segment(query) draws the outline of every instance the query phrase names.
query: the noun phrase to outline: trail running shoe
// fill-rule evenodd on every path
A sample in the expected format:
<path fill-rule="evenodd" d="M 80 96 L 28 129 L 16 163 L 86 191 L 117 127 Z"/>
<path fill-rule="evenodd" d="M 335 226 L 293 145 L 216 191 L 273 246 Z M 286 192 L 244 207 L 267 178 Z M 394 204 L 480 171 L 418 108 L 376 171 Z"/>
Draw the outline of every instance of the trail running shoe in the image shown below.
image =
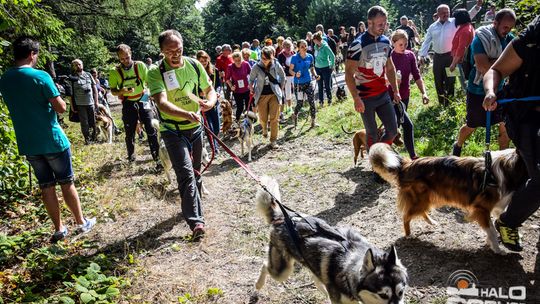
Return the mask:
<path fill-rule="evenodd" d="M 56 231 L 52 236 L 50 240 L 51 243 L 56 243 L 61 240 L 62 240 L 68 235 L 68 231 L 67 227 L 64 226 L 62 230 L 60 231 Z"/>
<path fill-rule="evenodd" d="M 496 230 L 499 232 L 501 241 L 504 246 L 508 249 L 512 251 L 519 252 L 523 250 L 520 239 L 518 228 L 511 228 L 507 226 L 501 221 L 498 218 L 495 223 Z"/>
<path fill-rule="evenodd" d="M 196 227 L 193 229 L 192 237 L 192 241 L 198 241 L 204 237 L 205 233 L 205 227 L 203 223 L 198 223 L 194 226 Z"/>
<path fill-rule="evenodd" d="M 79 225 L 78 229 L 79 233 L 86 233 L 92 230 L 96 223 L 96 218 L 92 218 L 88 219 L 85 218 L 85 223 L 81 225 Z"/>
<path fill-rule="evenodd" d="M 459 157 L 461 156 L 462 148 L 463 147 L 458 146 L 456 141 L 453 145 L 452 150 L 452 155 Z"/>

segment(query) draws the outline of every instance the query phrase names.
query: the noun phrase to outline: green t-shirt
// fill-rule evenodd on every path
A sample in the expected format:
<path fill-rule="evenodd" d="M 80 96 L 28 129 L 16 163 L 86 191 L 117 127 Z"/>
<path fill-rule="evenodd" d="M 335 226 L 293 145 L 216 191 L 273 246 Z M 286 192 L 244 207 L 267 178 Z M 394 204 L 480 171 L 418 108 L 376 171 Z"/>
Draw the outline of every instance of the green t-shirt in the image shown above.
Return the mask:
<path fill-rule="evenodd" d="M 181 68 L 172 69 L 164 59 L 163 62 L 166 71 L 174 70 L 174 74 L 176 77 L 177 84 L 176 88 L 169 90 L 160 71 L 159 64 L 150 68 L 148 75 L 148 85 L 150 90 L 150 94 L 154 95 L 165 91 L 167 95 L 167 100 L 176 106 L 184 110 L 192 112 L 199 112 L 199 104 L 191 100 L 186 94 L 196 92 L 195 88 L 199 83 L 201 91 L 207 89 L 210 85 L 210 80 L 205 70 L 200 62 L 194 60 L 199 70 L 200 76 L 197 82 L 197 72 L 185 55 L 183 58 L 184 64 Z M 190 130 L 200 125 L 197 121 L 192 123 L 180 124 L 177 125 L 180 130 Z M 187 120 L 164 113 L 160 111 L 160 114 L 164 120 L 173 120 L 179 122 L 186 122 Z M 177 128 L 172 124 L 162 123 L 162 130 L 170 129 L 174 130 Z"/>
<path fill-rule="evenodd" d="M 139 95 L 144 92 L 145 84 L 147 80 L 148 68 L 144 63 L 136 60 L 129 70 L 121 69 L 124 79 L 122 84 L 122 79 L 116 67 L 109 72 L 109 85 L 111 89 L 115 89 L 119 90 L 123 88 L 134 88 L 133 92 L 123 96 L 129 99 L 138 99 L 141 97 Z M 137 64 L 139 79 L 136 77 L 135 68 L 134 68 Z M 139 96 L 136 98 L 130 98 L 130 96 Z"/>

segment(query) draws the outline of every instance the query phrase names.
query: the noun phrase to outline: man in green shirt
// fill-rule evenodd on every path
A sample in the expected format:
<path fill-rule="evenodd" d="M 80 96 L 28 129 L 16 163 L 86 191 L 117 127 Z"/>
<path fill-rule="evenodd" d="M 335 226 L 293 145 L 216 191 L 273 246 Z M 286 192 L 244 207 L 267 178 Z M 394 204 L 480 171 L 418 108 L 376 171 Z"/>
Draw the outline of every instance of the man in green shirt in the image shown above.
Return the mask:
<path fill-rule="evenodd" d="M 159 157 L 159 146 L 157 136 L 157 131 L 152 125 L 151 121 L 153 117 L 152 106 L 149 100 L 149 95 L 145 91 L 145 86 L 148 70 L 146 65 L 142 62 L 132 60 L 130 47 L 124 44 L 120 44 L 116 50 L 120 63 L 121 64 L 109 72 L 109 84 L 113 95 L 118 96 L 122 104 L 122 118 L 126 133 L 125 139 L 126 143 L 129 161 L 135 161 L 134 148 L 135 131 L 139 120 L 144 124 L 152 157 L 157 162 L 157 167 L 162 167 L 158 161 Z"/>
<path fill-rule="evenodd" d="M 193 240 L 197 240 L 203 236 L 205 231 L 200 192 L 202 183 L 200 174 L 202 153 L 202 137 L 203 127 L 201 123 L 200 111 L 206 112 L 214 107 L 217 97 L 204 68 L 200 62 L 183 56 L 183 40 L 181 34 L 175 30 L 168 30 L 161 33 L 159 37 L 159 43 L 161 51 L 164 55 L 164 59 L 151 68 L 148 74 L 148 83 L 151 94 L 157 105 L 162 118 L 161 137 L 164 141 L 177 178 L 183 216 L 193 232 Z M 200 99 L 194 95 L 204 96 L 204 100 Z"/>

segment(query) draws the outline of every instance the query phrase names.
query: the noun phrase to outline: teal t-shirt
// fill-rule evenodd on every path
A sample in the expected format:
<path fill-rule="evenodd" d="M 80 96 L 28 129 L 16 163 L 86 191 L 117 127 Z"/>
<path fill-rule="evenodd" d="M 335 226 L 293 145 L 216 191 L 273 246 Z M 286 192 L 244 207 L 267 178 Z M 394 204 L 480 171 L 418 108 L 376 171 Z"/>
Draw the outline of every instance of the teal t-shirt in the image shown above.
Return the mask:
<path fill-rule="evenodd" d="M 188 93 L 197 92 L 196 87 L 199 84 L 201 90 L 207 89 L 210 85 L 210 80 L 202 64 L 196 60 L 193 60 L 197 66 L 200 74 L 198 81 L 197 78 L 197 72 L 192 64 L 188 62 L 187 57 L 184 57 L 184 65 L 180 68 L 172 69 L 165 60 L 163 61 L 166 73 L 171 71 L 175 72 L 171 75 L 161 75 L 159 65 L 153 66 L 148 73 L 148 85 L 151 96 L 165 91 L 169 102 L 184 110 L 192 112 L 199 112 L 199 104 L 193 101 L 188 97 Z M 190 130 L 200 125 L 197 121 L 178 125 L 179 130 Z M 159 112 L 163 119 L 168 120 L 172 120 L 180 122 L 186 122 L 184 118 L 175 117 L 166 113 Z M 164 78 L 169 77 L 174 75 L 174 86 L 166 85 Z M 175 127 L 163 122 L 162 130 L 168 128 L 175 129 Z"/>
<path fill-rule="evenodd" d="M 469 77 L 468 85 L 467 86 L 467 90 L 472 93 L 478 95 L 485 95 L 483 84 L 483 81 L 481 80 L 478 85 L 474 84 L 473 81 L 475 77 L 476 73 L 476 68 L 474 65 L 470 72 Z M 471 47 L 471 52 L 467 55 L 472 57 L 472 62 L 474 59 L 474 55 L 481 54 L 486 54 L 486 51 L 480 39 L 476 35 L 472 42 Z M 509 43 L 514 39 L 514 34 L 510 33 L 504 38 L 500 39 L 503 51 Z M 503 79 L 498 86 L 498 91 L 502 90 L 504 83 Z"/>
<path fill-rule="evenodd" d="M 17 67 L 10 69 L 4 73 L 0 79 L 0 91 L 10 113 L 16 135 L 19 154 L 24 155 L 39 155 L 62 152 L 67 149 L 70 145 L 69 141 L 57 120 L 57 115 L 48 99 L 59 96 L 60 94 L 52 79 L 48 73 L 29 67 Z"/>

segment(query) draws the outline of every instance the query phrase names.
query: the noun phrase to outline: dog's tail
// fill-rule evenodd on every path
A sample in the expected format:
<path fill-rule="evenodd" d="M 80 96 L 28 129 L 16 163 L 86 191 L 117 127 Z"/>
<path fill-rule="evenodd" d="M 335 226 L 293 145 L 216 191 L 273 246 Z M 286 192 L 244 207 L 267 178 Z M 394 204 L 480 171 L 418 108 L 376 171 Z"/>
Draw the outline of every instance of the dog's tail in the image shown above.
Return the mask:
<path fill-rule="evenodd" d="M 390 145 L 383 143 L 376 143 L 370 147 L 369 152 L 369 160 L 374 171 L 380 175 L 383 179 L 390 183 L 397 183 L 398 174 L 406 160 L 393 150 Z"/>
<path fill-rule="evenodd" d="M 356 133 L 352 131 L 347 131 L 343 125 L 341 125 L 341 128 L 343 132 L 349 135 L 352 135 Z"/>
<path fill-rule="evenodd" d="M 269 224 L 276 219 L 280 218 L 283 216 L 281 211 L 275 201 L 274 198 L 281 201 L 279 186 L 276 180 L 268 176 L 263 176 L 261 179 L 261 183 L 265 186 L 268 191 L 263 189 L 259 189 L 256 195 L 257 210 L 262 214 L 266 221 Z"/>

